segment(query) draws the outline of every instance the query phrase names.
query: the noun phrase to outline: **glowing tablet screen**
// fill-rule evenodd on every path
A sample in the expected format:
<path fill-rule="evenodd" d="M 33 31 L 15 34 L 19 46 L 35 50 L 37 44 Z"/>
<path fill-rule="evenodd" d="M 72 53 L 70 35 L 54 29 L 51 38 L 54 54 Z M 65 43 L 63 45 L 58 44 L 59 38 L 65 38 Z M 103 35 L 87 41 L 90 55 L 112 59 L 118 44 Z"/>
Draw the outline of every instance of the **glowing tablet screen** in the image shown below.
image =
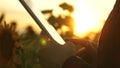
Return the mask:
<path fill-rule="evenodd" d="M 39 6 L 37 5 L 40 5 L 36 3 L 36 4 L 31 1 L 32 0 L 19 0 L 20 2 L 28 12 L 35 21 L 43 31 L 44 31 L 56 42 L 61 45 L 64 45 L 65 43 L 65 42 L 62 38 L 57 32 L 52 25 L 50 25 L 41 12 Z"/>

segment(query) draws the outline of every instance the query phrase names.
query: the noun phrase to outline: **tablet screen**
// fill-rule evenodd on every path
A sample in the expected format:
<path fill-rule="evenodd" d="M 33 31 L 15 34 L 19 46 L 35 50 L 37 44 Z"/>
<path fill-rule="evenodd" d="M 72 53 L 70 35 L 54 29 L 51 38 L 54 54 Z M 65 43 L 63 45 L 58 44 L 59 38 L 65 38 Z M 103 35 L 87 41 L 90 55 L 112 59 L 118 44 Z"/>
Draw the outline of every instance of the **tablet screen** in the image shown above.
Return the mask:
<path fill-rule="evenodd" d="M 31 16 L 41 29 L 47 33 L 52 39 L 53 40 L 57 43 L 61 45 L 64 45 L 65 43 L 65 42 L 62 38 L 57 32 L 53 26 L 51 25 L 50 25 L 41 12 L 39 6 L 37 5 L 40 5 L 31 1 L 33 0 L 19 0 L 20 2 Z"/>

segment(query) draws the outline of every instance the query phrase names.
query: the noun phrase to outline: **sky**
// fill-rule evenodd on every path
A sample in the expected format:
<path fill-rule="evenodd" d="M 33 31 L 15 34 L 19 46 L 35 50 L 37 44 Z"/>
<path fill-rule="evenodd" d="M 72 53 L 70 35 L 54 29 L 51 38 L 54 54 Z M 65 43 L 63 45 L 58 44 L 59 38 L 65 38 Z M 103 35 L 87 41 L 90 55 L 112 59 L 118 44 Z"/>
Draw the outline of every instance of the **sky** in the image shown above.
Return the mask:
<path fill-rule="evenodd" d="M 113 7 L 114 6 L 115 0 L 78 0 L 78 1 L 75 5 L 75 13 L 74 15 L 76 16 L 74 16 L 76 24 L 75 29 L 74 28 L 75 32 L 74 33 L 80 37 L 84 37 L 90 33 L 95 33 L 100 32 L 104 24 L 104 23 L 107 18 Z"/>
<path fill-rule="evenodd" d="M 20 3 L 19 0 L 0 0 L 0 15 L 3 11 L 6 15 L 5 20 L 9 21 L 7 22 L 13 21 L 14 21 L 14 20 L 19 22 L 18 25 L 18 26 L 17 30 L 23 32 L 25 31 L 20 29 L 22 28 L 24 28 L 28 25 L 30 25 L 35 26 L 33 28 L 39 33 L 40 30 L 38 29 L 40 29 L 36 24 L 34 21 L 23 7 Z M 40 6 L 41 10 L 48 9 L 52 9 L 57 8 L 60 3 L 64 2 L 64 0 L 33 0 L 40 3 Z M 70 4 L 72 1 L 73 0 L 71 0 Z M 70 0 L 65 0 L 68 1 Z"/>
<path fill-rule="evenodd" d="M 94 29 L 96 29 L 96 27 L 100 26 L 100 28 L 99 28 L 100 30 L 102 26 L 100 25 L 103 25 L 103 23 L 107 18 L 107 17 L 112 9 L 114 5 L 115 1 L 116 0 L 33 0 L 36 2 L 40 4 L 40 6 L 41 10 L 48 9 L 56 9 L 56 10 L 58 9 L 58 5 L 61 3 L 66 2 L 69 4 L 73 5 L 75 9 L 74 17 L 76 18 L 75 20 L 77 21 L 75 22 L 80 22 L 75 24 L 78 25 L 79 23 L 83 22 L 89 25 L 91 24 L 95 24 L 93 23 L 97 24 Z M 14 20 L 18 22 L 19 22 L 18 25 L 18 26 L 17 30 L 20 31 L 24 31 L 24 28 L 27 26 L 25 25 L 30 25 L 34 26 L 34 29 L 39 32 L 40 30 L 38 29 L 40 29 L 34 21 L 23 7 L 18 0 L 0 0 L 0 15 L 3 11 L 6 15 L 5 20 L 9 22 L 11 21 L 15 21 Z M 78 30 L 78 32 L 80 32 L 79 30 L 82 28 L 75 29 Z M 90 28 L 87 29 L 91 29 L 92 25 Z M 81 20 L 79 21 L 79 17 Z M 76 30 L 76 34 L 77 34 L 77 32 Z M 80 18 L 85 18 L 83 19 Z M 86 21 L 87 19 L 88 21 Z M 89 21 L 89 23 L 87 22 Z M 77 27 L 79 26 L 75 26 Z M 21 29 L 22 27 L 23 29 Z M 85 29 L 84 27 L 83 29 Z M 98 31 L 97 29 L 96 31 Z"/>

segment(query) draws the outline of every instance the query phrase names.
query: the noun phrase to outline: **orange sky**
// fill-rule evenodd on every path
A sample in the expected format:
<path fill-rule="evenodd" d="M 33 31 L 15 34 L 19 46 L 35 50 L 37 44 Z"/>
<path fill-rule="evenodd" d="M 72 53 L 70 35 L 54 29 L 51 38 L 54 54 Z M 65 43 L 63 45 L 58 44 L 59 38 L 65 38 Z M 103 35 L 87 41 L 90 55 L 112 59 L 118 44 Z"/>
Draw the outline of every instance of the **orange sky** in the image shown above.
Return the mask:
<path fill-rule="evenodd" d="M 75 28 L 75 32 L 74 33 L 78 36 L 82 38 L 88 35 L 90 32 L 95 33 L 101 30 L 104 24 L 104 23 L 113 7 L 113 6 L 115 2 L 115 0 L 78 0 L 78 1 L 75 5 L 75 11 L 74 15 L 76 24 Z"/>
<path fill-rule="evenodd" d="M 91 22 L 96 21 L 94 22 L 98 24 L 97 27 L 102 25 L 100 24 L 103 23 L 106 19 L 112 8 L 115 2 L 115 0 L 39 0 L 40 6 L 40 8 L 44 10 L 45 9 L 54 9 L 58 10 L 58 5 L 63 2 L 65 1 L 70 3 L 71 4 L 75 6 L 75 9 L 79 11 L 80 12 L 76 12 L 76 14 L 80 15 L 81 17 L 78 16 L 78 18 L 82 18 L 82 15 L 81 14 L 85 15 L 87 13 L 87 18 L 85 20 L 86 20 L 90 21 L 88 22 L 92 24 L 93 23 Z M 6 20 L 8 21 L 15 20 L 19 22 L 19 23 L 17 24 L 21 26 L 18 26 L 18 30 L 23 31 L 25 30 L 21 30 L 21 28 L 25 28 L 27 26 L 25 25 L 31 24 L 36 27 L 33 28 L 36 29 L 39 33 L 39 28 L 34 22 L 27 12 L 26 11 L 18 1 L 19 0 L 1 0 L 0 3 L 0 15 L 2 11 L 3 12 L 6 14 Z M 94 15 L 93 18 L 93 21 L 92 21 L 91 21 L 87 19 L 91 18 L 91 15 Z M 81 21 L 78 22 L 83 22 L 84 19 L 83 18 Z M 84 11 L 87 10 L 88 12 L 85 13 Z M 39 1 L 35 0 L 33 1 L 37 1 L 37 2 Z M 75 19 L 77 17 L 76 15 Z"/>

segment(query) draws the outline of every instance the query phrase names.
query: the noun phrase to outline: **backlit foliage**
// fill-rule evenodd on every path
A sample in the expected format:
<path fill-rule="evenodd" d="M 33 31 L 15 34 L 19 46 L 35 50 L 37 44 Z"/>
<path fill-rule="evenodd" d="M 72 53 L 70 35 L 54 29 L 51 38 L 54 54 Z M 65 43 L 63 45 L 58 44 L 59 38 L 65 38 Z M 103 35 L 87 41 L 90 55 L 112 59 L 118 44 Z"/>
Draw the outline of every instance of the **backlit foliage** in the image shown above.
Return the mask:
<path fill-rule="evenodd" d="M 6 24 L 5 20 L 3 23 L 1 20 L 0 25 L 0 68 L 14 68 L 14 64 L 12 64 L 16 61 L 14 59 L 16 58 L 15 53 L 17 46 L 18 48 L 18 43 L 16 42 L 18 38 L 18 36 L 16 32 L 15 33 L 15 29 L 14 26 L 10 25 L 11 24 Z"/>

